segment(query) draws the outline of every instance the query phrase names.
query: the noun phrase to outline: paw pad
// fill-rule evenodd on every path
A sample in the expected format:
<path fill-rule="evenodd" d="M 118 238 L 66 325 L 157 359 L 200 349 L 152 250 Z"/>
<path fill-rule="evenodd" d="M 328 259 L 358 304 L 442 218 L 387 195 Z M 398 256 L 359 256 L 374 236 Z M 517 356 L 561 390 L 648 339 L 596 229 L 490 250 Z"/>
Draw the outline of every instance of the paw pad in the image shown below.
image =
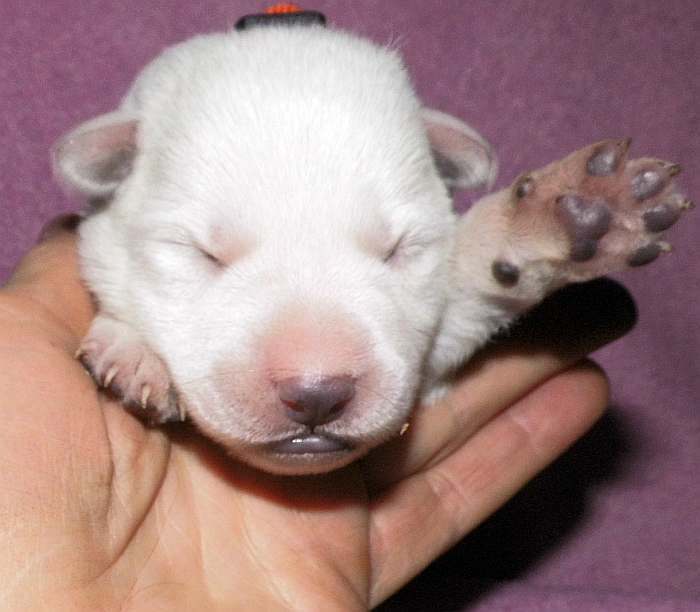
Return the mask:
<path fill-rule="evenodd" d="M 601 198 L 585 199 L 577 195 L 567 194 L 556 199 L 557 212 L 572 239 L 571 252 L 571 260 L 581 262 L 586 261 L 595 256 L 597 249 L 597 241 L 605 235 L 609 230 L 612 214 L 607 202 Z"/>
<path fill-rule="evenodd" d="M 516 285 L 519 279 L 520 271 L 518 267 L 506 261 L 499 260 L 493 263 L 492 268 L 492 273 L 497 282 L 506 287 L 511 287 Z"/>
<path fill-rule="evenodd" d="M 586 169 L 588 174 L 592 176 L 607 176 L 615 173 L 626 155 L 632 140 L 627 139 L 620 141 L 607 141 L 594 146 L 593 151 L 586 163 Z"/>

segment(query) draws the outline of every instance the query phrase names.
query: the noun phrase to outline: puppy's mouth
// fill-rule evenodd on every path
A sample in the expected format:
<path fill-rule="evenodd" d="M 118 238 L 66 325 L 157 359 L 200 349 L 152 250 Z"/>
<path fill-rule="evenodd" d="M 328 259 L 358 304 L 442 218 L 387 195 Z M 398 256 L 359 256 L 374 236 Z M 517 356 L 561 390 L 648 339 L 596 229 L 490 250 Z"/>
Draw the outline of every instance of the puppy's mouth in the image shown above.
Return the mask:
<path fill-rule="evenodd" d="M 354 450 L 354 446 L 348 441 L 344 439 L 326 434 L 308 433 L 310 434 L 297 435 L 271 443 L 267 446 L 267 450 L 275 454 L 290 456 L 307 455 L 321 455 L 339 453 L 347 453 Z"/>

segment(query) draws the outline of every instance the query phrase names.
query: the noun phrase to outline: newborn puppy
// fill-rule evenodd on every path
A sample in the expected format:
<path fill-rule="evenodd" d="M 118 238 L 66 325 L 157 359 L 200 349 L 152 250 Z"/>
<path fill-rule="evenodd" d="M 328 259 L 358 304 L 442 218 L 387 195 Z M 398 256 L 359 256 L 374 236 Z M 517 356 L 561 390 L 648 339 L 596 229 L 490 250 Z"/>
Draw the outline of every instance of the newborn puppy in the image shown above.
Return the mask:
<path fill-rule="evenodd" d="M 125 405 L 154 423 L 189 418 L 206 434 L 241 460 L 273 473 L 298 474 L 325 472 L 347 464 L 399 433 L 417 400 L 431 400 L 449 385 L 450 374 L 494 333 L 557 287 L 616 269 L 648 263 L 668 246 L 657 238 L 691 204 L 675 191 L 672 179 L 679 167 L 653 159 L 627 160 L 628 141 L 603 141 L 517 180 L 511 188 L 486 196 L 459 219 L 452 210 L 451 191 L 492 183 L 496 173 L 496 158 L 487 142 L 462 121 L 420 105 L 397 52 L 321 25 L 273 24 L 195 38 L 167 50 L 143 70 L 117 110 L 82 124 L 55 145 L 55 167 L 62 180 L 88 198 L 91 206 L 79 232 L 82 274 L 100 309 L 78 353 L 98 383 L 122 398 Z"/>

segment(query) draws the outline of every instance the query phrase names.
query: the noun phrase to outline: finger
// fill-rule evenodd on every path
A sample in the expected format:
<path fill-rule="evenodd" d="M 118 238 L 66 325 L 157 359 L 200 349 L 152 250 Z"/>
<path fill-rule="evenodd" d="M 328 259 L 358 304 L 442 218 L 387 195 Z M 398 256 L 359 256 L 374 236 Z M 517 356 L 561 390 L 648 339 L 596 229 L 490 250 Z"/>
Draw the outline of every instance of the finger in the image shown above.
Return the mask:
<path fill-rule="evenodd" d="M 396 484 L 372 502 L 371 543 L 371 565 L 374 569 L 371 605 L 376 606 L 474 528 L 513 495 L 528 481 L 578 439 L 601 415 L 608 399 L 607 381 L 601 371 L 589 362 L 583 362 L 546 382 L 499 415 L 478 432 L 461 448 L 439 463 Z M 397 550 L 411 550 L 411 555 L 396 554 Z"/>
<path fill-rule="evenodd" d="M 506 339 L 478 355 L 460 373 L 449 395 L 435 404 L 420 406 L 414 414 L 408 433 L 373 451 L 364 462 L 363 468 L 370 490 L 377 491 L 442 459 L 458 448 L 483 425 L 543 381 L 575 363 L 586 355 L 626 333 L 636 321 L 636 311 L 629 293 L 619 284 L 605 278 L 583 284 L 571 286 L 553 295 L 515 326 Z"/>
<path fill-rule="evenodd" d="M 3 322 L 31 321 L 33 325 L 39 325 L 43 332 L 50 334 L 58 341 L 73 343 L 85 333 L 93 314 L 93 306 L 88 293 L 80 281 L 78 270 L 75 230 L 77 226 L 76 215 L 57 219 L 45 229 L 39 243 L 24 256 L 9 281 L 0 292 L 0 303 Z"/>

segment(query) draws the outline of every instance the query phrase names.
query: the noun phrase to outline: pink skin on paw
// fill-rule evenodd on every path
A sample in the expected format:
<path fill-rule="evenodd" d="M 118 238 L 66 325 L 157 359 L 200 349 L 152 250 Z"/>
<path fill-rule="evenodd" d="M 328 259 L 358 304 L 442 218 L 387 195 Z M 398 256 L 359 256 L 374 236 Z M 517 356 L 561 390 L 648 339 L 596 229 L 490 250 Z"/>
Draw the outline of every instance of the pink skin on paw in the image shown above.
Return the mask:
<path fill-rule="evenodd" d="M 153 423 L 160 423 L 176 420 L 183 420 L 167 369 L 163 363 L 129 326 L 113 319 L 100 315 L 94 320 L 88 333 L 83 340 L 77 355 L 100 387 L 107 389 L 136 414 Z"/>

